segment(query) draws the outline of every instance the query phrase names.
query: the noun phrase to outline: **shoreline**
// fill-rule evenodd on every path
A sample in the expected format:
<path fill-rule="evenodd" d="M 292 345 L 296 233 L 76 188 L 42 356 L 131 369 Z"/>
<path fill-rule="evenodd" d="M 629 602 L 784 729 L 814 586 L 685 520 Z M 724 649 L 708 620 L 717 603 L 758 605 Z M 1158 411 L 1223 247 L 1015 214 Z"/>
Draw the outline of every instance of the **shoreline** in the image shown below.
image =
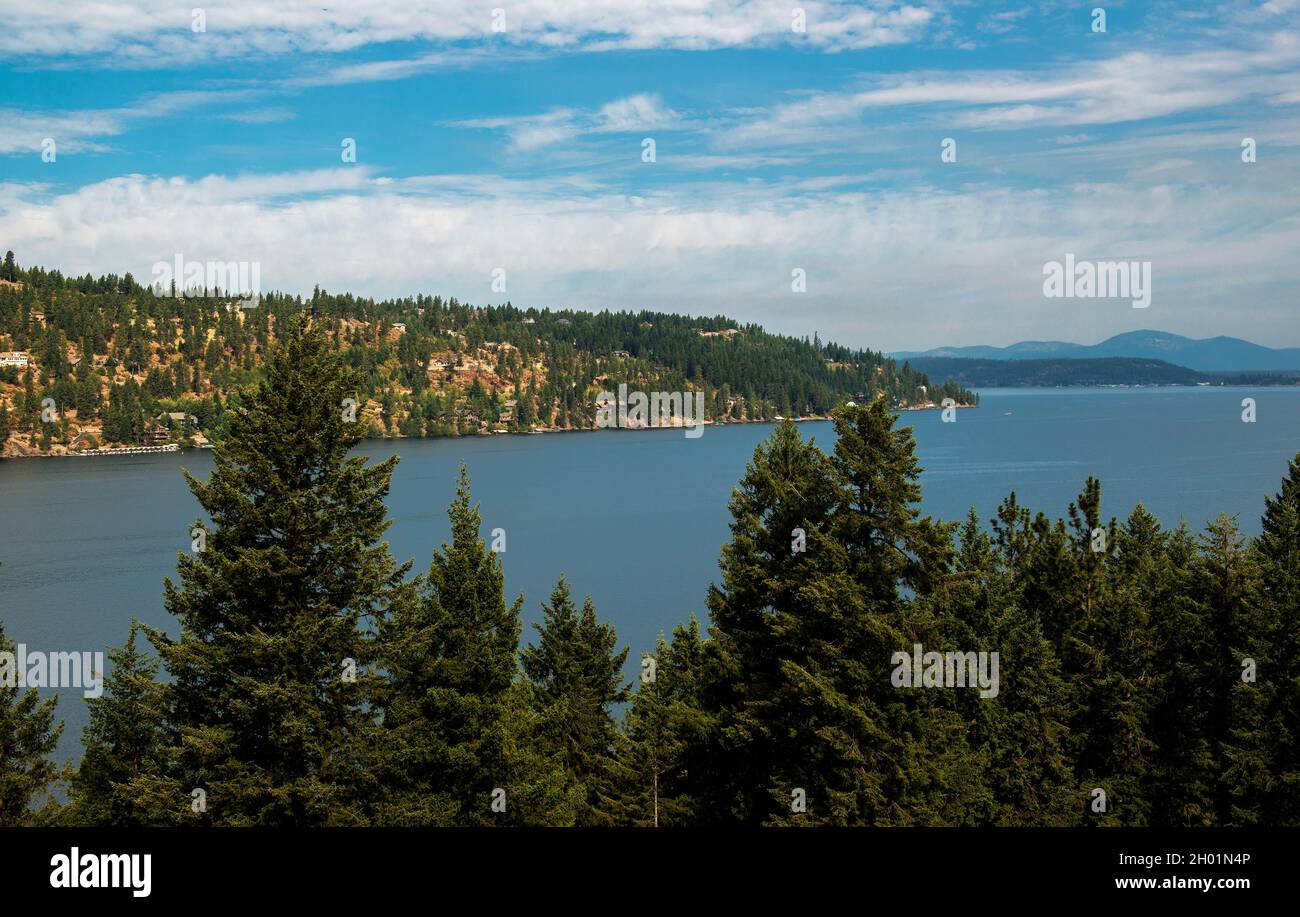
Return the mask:
<path fill-rule="evenodd" d="M 366 443 L 477 438 L 490 438 L 496 436 L 525 436 L 546 434 L 593 433 L 608 431 L 683 431 L 691 428 L 681 424 L 628 427 L 601 427 L 537 428 L 525 431 L 490 430 L 456 435 L 421 436 L 417 437 L 397 436 L 365 437 L 361 442 Z M 212 451 L 214 445 L 192 446 L 173 443 L 159 446 L 127 446 L 84 451 L 70 450 L 59 452 L 27 452 L 0 456 L 0 461 L 23 459 L 47 459 L 73 457 L 183 453 L 194 451 Z M 714 421 L 704 421 L 704 427 L 722 427 L 761 424 L 776 424 L 788 419 L 795 423 L 830 422 L 830 416 L 809 415 L 797 417 L 756 420 L 732 420 L 719 424 Z M 899 408 L 898 413 L 943 409 L 938 405 Z M 977 408 L 979 405 L 956 405 L 957 408 Z"/>

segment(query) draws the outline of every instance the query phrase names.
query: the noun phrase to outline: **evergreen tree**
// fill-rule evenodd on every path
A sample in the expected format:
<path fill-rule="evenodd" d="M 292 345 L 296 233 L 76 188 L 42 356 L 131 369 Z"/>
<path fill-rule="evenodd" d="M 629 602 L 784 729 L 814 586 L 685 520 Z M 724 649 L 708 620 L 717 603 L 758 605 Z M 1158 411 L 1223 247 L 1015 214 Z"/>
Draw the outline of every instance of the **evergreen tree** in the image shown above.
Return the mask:
<path fill-rule="evenodd" d="M 1195 598 L 1194 575 L 1197 548 L 1195 539 L 1186 525 L 1166 534 L 1156 519 L 1139 504 L 1122 528 L 1117 545 L 1115 573 L 1121 593 L 1142 597 L 1154 647 L 1151 663 L 1151 706 L 1149 734 L 1154 746 L 1149 775 L 1150 784 L 1144 791 L 1150 806 L 1150 823 L 1155 826 L 1188 827 L 1216 823 L 1217 737 L 1210 731 L 1209 714 L 1222 673 L 1217 671 L 1215 636 L 1204 606 Z"/>
<path fill-rule="evenodd" d="M 993 538 L 983 531 L 973 509 L 961 530 L 959 551 L 951 574 L 930 600 L 948 646 L 999 652 L 999 693 L 990 700 L 968 691 L 954 693 L 953 706 L 969 726 L 969 745 L 984 767 L 983 783 L 989 798 L 989 810 L 982 820 L 1001 826 L 1061 826 L 1079 821 L 1078 798 L 1069 755 L 1068 688 L 1055 652 L 1043 634 L 1036 615 L 1024 606 L 1019 588 Z M 1003 506 L 1014 507 L 1014 494 Z"/>
<path fill-rule="evenodd" d="M 763 820 L 773 808 L 768 791 L 778 756 L 785 754 L 781 734 L 771 727 L 778 714 L 773 703 L 782 674 L 777 618 L 794 615 L 809 602 L 803 589 L 828 563 L 829 551 L 817 550 L 834 506 L 835 490 L 826 456 L 810 443 L 803 442 L 794 424 L 786 421 L 757 447 L 730 502 L 732 539 L 721 549 L 722 586 L 710 588 L 708 603 L 711 619 L 710 662 L 701 687 L 703 704 L 716 720 L 716 731 L 710 738 L 710 753 L 702 756 L 708 774 L 695 773 L 700 785 L 700 818 L 751 823 Z M 797 551 L 799 533 L 803 533 L 804 550 Z"/>
<path fill-rule="evenodd" d="M 1266 720 L 1260 733 L 1250 742 L 1235 743 L 1239 767 L 1246 768 L 1247 746 L 1262 743 L 1267 747 L 1269 775 L 1264 806 L 1264 824 L 1293 827 L 1300 826 L 1300 455 L 1291 461 L 1280 491 L 1267 499 L 1257 551 L 1260 576 L 1258 624 L 1267 629 L 1267 647 L 1261 646 L 1257 633 L 1254 645 L 1246 644 L 1247 652 L 1267 651 L 1262 679 L 1270 690 L 1261 693 L 1267 702 Z M 1257 686 L 1237 679 L 1233 681 L 1234 701 L 1246 708 L 1251 690 Z M 1250 718 L 1243 709 L 1240 719 Z"/>
<path fill-rule="evenodd" d="M 1207 526 L 1199 539 L 1201 546 L 1192 587 L 1213 635 L 1210 654 L 1204 661 L 1208 680 L 1206 704 L 1207 729 L 1221 747 L 1223 758 L 1216 801 L 1219 825 L 1255 825 L 1267 817 L 1265 809 L 1271 787 L 1265 726 L 1273 682 L 1268 677 L 1274 662 L 1269 644 L 1271 629 L 1254 597 L 1258 587 L 1256 558 L 1249 552 L 1233 518 L 1222 514 Z M 1241 681 L 1247 658 L 1254 661 L 1258 679 L 1255 683 Z"/>
<path fill-rule="evenodd" d="M 0 625 L 0 827 L 27 825 L 41 821 L 44 813 L 33 811 L 32 805 L 41 800 L 48 806 L 52 805 L 51 787 L 62 775 L 62 770 L 48 758 L 56 747 L 63 728 L 63 722 L 55 723 L 56 698 L 42 700 L 36 688 L 21 689 L 17 684 L 15 645 L 8 639 Z"/>
<path fill-rule="evenodd" d="M 645 827 L 676 827 L 717 821 L 705 813 L 697 800 L 698 782 L 690 779 L 701 756 L 706 755 L 713 724 L 701 701 L 700 692 L 705 650 L 697 619 L 692 616 L 688 624 L 675 627 L 671 643 L 660 634 L 654 655 L 643 660 L 641 675 L 625 716 L 615 768 L 620 793 L 617 802 L 612 806 L 620 823 Z"/>
<path fill-rule="evenodd" d="M 574 608 L 568 583 L 562 575 L 553 590 L 549 605 L 543 603 L 544 621 L 536 626 L 540 642 L 521 651 L 521 666 L 534 688 L 535 702 L 544 723 L 543 736 L 549 751 L 559 757 L 568 779 L 583 800 L 576 823 L 583 826 L 610 824 L 610 818 L 604 811 L 612 797 L 612 757 L 617 731 L 611 707 L 628 699 L 630 688 L 620 674 L 629 649 L 618 650 L 614 627 L 598 621 L 590 596 L 585 599 L 580 613 Z"/>
<path fill-rule="evenodd" d="M 1083 493 L 1069 507 L 1067 577 L 1056 585 L 1068 608 L 1061 640 L 1061 657 L 1069 677 L 1074 705 L 1071 727 L 1075 743 L 1075 764 L 1084 800 L 1098 787 L 1106 793 L 1106 812 L 1090 812 L 1090 824 L 1148 825 L 1151 811 L 1143 790 L 1148 786 L 1154 746 L 1149 736 L 1153 673 L 1150 618 L 1153 583 L 1132 580 L 1130 590 L 1113 575 L 1117 525 L 1113 519 L 1102 526 L 1100 482 L 1089 477 Z M 1159 534 L 1134 531 L 1126 542 L 1129 553 L 1124 562 L 1141 571 L 1159 555 Z"/>
<path fill-rule="evenodd" d="M 718 716 L 719 761 L 734 775 L 722 800 L 742 821 L 772 824 L 924 824 L 977 821 L 981 801 L 977 766 L 965 743 L 965 728 L 959 717 L 925 692 L 899 690 L 890 683 L 893 656 L 935 633 L 932 625 L 910 607 L 903 592 L 926 596 L 945 573 L 951 552 L 949 530 L 919 515 L 918 465 L 910 429 L 892 429 L 896 417 L 878 399 L 869 405 L 838 408 L 833 414 L 838 439 L 830 459 L 803 443 L 787 423 L 759 450 L 733 500 L 733 541 L 723 552 L 723 586 L 710 595 L 717 648 L 706 701 Z M 806 535 L 806 550 L 798 549 L 796 527 Z"/>
<path fill-rule="evenodd" d="M 215 824 L 315 825 L 363 823 L 368 778 L 364 753 L 373 739 L 374 655 L 370 629 L 406 596 L 402 580 L 409 566 L 395 567 L 382 536 L 388 525 L 384 501 L 397 458 L 373 466 L 347 453 L 363 436 L 359 424 L 346 422 L 340 406 L 357 384 L 320 332 L 298 317 L 269 357 L 267 378 L 246 394 L 230 419 L 228 436 L 214 453 L 216 468 L 207 483 L 186 475 L 190 488 L 213 522 L 203 550 L 179 556 L 180 587 L 166 581 L 165 607 L 180 620 L 179 639 L 146 627 L 172 680 L 164 689 L 165 725 L 174 760 L 162 783 L 147 780 L 138 793 L 163 808 L 152 817 L 167 821 L 180 807 L 189 818 L 193 790 L 204 790 L 207 804 L 198 820 Z"/>
<path fill-rule="evenodd" d="M 469 478 L 462 463 L 456 498 L 448 509 L 452 541 L 435 552 L 420 601 L 399 607 L 383 629 L 384 667 L 392 676 L 385 703 L 382 757 L 377 767 L 393 790 L 384 807 L 384 822 L 426 825 L 483 825 L 504 823 L 491 808 L 493 791 L 504 786 L 510 769 L 507 757 L 508 719 L 518 713 L 515 682 L 522 596 L 509 606 L 504 599 L 504 576 L 498 556 L 480 538 L 481 516 L 471 501 Z"/>
<path fill-rule="evenodd" d="M 496 825 L 565 827 L 575 825 L 581 814 L 589 819 L 606 811 L 604 798 L 600 800 L 601 809 L 594 808 L 580 785 L 575 784 L 554 747 L 552 730 L 544 712 L 536 708 L 534 687 L 525 679 L 517 678 L 506 693 L 502 707 L 501 731 L 504 739 L 492 802 L 498 808 L 504 805 L 504 812 L 491 808 L 491 823 Z"/>
<path fill-rule="evenodd" d="M 133 780 L 162 773 L 167 765 L 162 742 L 162 703 L 163 685 L 156 680 L 159 663 L 136 648 L 138 625 L 133 623 L 126 644 L 108 652 L 113 672 L 106 677 L 103 696 L 88 699 L 89 721 L 83 732 L 81 764 L 71 782 L 71 801 L 67 815 L 73 824 L 104 826 L 140 826 L 148 823 L 148 814 L 128 789 Z"/>

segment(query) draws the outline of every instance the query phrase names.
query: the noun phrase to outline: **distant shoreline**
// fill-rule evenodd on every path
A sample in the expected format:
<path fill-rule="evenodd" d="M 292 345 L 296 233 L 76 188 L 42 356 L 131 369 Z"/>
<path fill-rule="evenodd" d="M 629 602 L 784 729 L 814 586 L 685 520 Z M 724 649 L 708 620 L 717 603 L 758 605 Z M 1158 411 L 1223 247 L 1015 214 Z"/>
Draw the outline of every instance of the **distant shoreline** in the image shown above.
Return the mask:
<path fill-rule="evenodd" d="M 362 443 L 373 443 L 469 439 L 489 439 L 496 436 L 525 436 L 547 434 L 653 431 L 678 432 L 690 429 L 686 425 L 667 425 L 627 427 L 599 427 L 537 428 L 526 431 L 495 430 L 455 435 L 421 436 L 417 437 L 399 436 L 366 437 Z M 5 455 L 0 461 L 15 459 L 50 459 L 54 458 L 179 453 L 210 451 L 217 445 L 191 446 L 168 443 L 176 448 L 128 446 L 83 451 L 69 450 L 58 452 L 27 452 Z M 781 423 L 787 419 L 795 423 L 829 422 L 832 418 L 822 415 L 806 415 L 797 417 L 754 420 L 731 420 L 720 424 L 713 421 L 704 421 L 705 427 L 723 427 Z M 899 413 L 942 410 L 938 405 L 899 408 Z M 979 405 L 959 404 L 957 408 L 975 408 Z"/>

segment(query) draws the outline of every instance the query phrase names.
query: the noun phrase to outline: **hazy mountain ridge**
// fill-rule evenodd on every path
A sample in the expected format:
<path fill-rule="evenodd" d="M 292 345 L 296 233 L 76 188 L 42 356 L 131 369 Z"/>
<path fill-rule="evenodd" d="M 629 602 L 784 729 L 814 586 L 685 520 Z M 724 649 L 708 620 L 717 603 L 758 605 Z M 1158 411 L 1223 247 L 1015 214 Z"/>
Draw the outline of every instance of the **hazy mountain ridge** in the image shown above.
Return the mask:
<path fill-rule="evenodd" d="M 1155 359 L 1128 358 L 1048 359 L 979 359 L 951 357 L 920 357 L 907 361 L 915 371 L 939 375 L 965 386 L 988 387 L 1033 387 L 1139 385 L 1143 386 L 1212 384 L 1223 379 Z"/>
<path fill-rule="evenodd" d="M 1079 359 L 1100 358 L 1154 359 L 1203 372 L 1260 371 L 1300 371 L 1300 348 L 1272 348 L 1228 336 L 1194 339 L 1172 333 L 1150 330 L 1139 330 L 1113 336 L 1093 346 L 1059 341 L 1024 341 L 1005 347 L 979 345 L 959 347 L 943 347 L 921 352 L 906 351 L 889 354 L 896 359 L 912 361 L 915 366 L 917 358 L 951 358 L 989 360 Z"/>

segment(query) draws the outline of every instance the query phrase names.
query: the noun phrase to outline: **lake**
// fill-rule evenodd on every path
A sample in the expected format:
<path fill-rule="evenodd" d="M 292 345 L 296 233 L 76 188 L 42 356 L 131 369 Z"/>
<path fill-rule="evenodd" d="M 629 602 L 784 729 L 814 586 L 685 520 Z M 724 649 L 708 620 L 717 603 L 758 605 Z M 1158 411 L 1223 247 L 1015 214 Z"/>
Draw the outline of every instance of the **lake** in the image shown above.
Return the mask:
<path fill-rule="evenodd" d="M 734 425 L 687 440 L 681 430 L 622 431 L 366 443 L 360 451 L 377 458 L 401 454 L 390 497 L 392 555 L 426 569 L 432 550 L 449 536 L 445 508 L 453 497 L 459 460 L 466 459 L 487 532 L 505 528 L 507 598 L 525 594 L 525 641 L 559 573 L 565 573 L 578 597 L 590 593 L 602 618 L 614 622 L 621 640 L 630 646 L 629 679 L 641 652 L 693 612 L 705 621 L 704 598 L 728 531 L 727 497 L 770 425 Z M 1300 388 L 1169 388 L 1165 389 L 984 390 L 981 408 L 957 411 L 955 423 L 942 423 L 939 411 L 905 412 L 900 422 L 914 428 L 923 467 L 924 508 L 941 518 L 960 520 L 973 505 L 986 520 L 1013 488 L 1023 505 L 1060 517 L 1089 474 L 1102 479 L 1104 514 L 1124 518 L 1139 500 L 1169 526 L 1184 518 L 1198 529 L 1220 512 L 1239 515 L 1242 529 L 1256 534 L 1266 494 L 1274 494 L 1300 446 Z M 176 634 L 176 623 L 161 607 L 162 578 L 175 575 L 176 552 L 189 550 L 189 528 L 200 513 L 179 472 L 183 467 L 204 478 L 213 466 L 210 452 L 192 451 L 183 454 L 0 461 L 0 618 L 9 637 L 35 651 L 97 651 L 124 642 L 132 616 Z M 76 756 L 86 709 L 80 690 L 60 691 L 59 713 L 69 724 L 59 747 L 62 756 Z M 829 449 L 834 437 L 829 423 L 805 423 L 801 431 Z M 1256 399 L 1257 423 L 1243 423 L 1241 400 Z"/>

